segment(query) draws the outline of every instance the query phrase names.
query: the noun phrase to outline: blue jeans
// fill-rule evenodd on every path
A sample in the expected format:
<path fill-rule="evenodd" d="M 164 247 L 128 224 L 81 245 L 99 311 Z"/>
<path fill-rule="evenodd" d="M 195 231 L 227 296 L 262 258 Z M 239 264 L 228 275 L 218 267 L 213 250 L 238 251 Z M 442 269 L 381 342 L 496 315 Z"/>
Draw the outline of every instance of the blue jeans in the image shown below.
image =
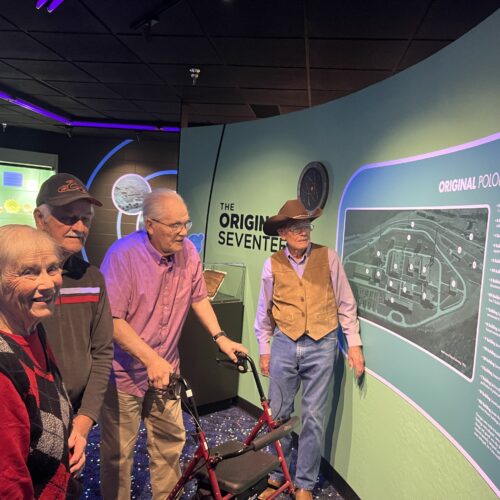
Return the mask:
<path fill-rule="evenodd" d="M 277 329 L 272 340 L 271 352 L 269 396 L 273 417 L 289 418 L 294 410 L 294 400 L 302 382 L 302 430 L 299 437 L 298 454 L 294 481 L 297 488 L 313 490 L 319 471 L 321 456 L 321 447 L 327 398 L 328 394 L 327 389 L 333 375 L 334 362 L 338 347 L 337 329 L 321 339 L 316 341 L 305 335 L 294 341 Z M 292 437 L 286 436 L 281 442 L 287 464 L 290 465 Z M 274 471 L 271 478 L 281 481 L 284 476 L 278 471 Z"/>

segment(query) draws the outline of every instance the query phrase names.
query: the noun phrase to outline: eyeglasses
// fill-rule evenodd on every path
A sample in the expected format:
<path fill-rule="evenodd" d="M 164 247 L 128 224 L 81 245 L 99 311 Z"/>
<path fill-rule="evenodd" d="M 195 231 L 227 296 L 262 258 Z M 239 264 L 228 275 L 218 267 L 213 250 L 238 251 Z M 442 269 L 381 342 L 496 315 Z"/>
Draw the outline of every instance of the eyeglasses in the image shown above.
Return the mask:
<path fill-rule="evenodd" d="M 152 218 L 150 218 L 151 220 L 171 229 L 173 231 L 179 232 L 182 228 L 185 228 L 188 232 L 191 228 L 193 224 L 191 220 L 189 220 L 184 223 L 179 223 L 181 222 L 171 224 L 167 224 L 159 220 Z"/>
<path fill-rule="evenodd" d="M 82 221 L 82 223 L 86 226 L 90 226 L 92 220 L 92 216 L 82 215 L 84 216 L 77 216 L 79 215 L 71 216 L 67 216 L 61 215 L 61 216 L 53 214 L 52 214 L 57 220 L 63 224 L 68 226 L 72 226 L 76 224 L 77 222 Z"/>
<path fill-rule="evenodd" d="M 299 224 L 296 224 L 288 227 L 287 230 L 297 235 L 304 231 L 312 231 L 314 227 L 315 226 L 311 223 L 303 223 Z"/>

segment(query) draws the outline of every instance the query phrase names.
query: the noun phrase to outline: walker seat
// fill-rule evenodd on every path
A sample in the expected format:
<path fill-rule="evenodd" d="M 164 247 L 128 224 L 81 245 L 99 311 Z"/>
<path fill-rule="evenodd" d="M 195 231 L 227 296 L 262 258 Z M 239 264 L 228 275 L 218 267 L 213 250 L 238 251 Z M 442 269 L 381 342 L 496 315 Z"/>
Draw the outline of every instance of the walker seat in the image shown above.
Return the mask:
<path fill-rule="evenodd" d="M 232 495 L 240 495 L 244 493 L 249 493 L 247 495 L 236 497 L 239 499 L 247 498 L 265 490 L 267 486 L 267 475 L 280 466 L 280 462 L 276 456 L 264 451 L 251 451 L 243 455 L 227 460 L 221 461 L 215 468 L 217 479 L 221 490 Z M 221 455 L 229 453 L 235 452 L 245 446 L 243 442 L 235 440 L 220 445 L 211 449 L 211 456 Z M 203 467 L 196 475 L 200 482 L 198 486 L 210 490 L 210 486 L 207 469 Z"/>

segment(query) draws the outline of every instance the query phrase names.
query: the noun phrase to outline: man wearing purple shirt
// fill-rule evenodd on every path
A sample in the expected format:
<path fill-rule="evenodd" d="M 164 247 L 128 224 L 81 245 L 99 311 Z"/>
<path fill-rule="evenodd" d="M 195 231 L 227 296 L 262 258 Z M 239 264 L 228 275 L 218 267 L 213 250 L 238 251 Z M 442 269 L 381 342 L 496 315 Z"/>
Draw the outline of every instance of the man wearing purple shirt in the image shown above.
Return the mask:
<path fill-rule="evenodd" d="M 310 500 L 319 470 L 328 385 L 333 375 L 334 362 L 337 354 L 337 335 L 340 322 L 348 344 L 348 364 L 354 369 L 356 377 L 360 377 L 365 369 L 356 310 L 356 303 L 339 257 L 332 249 L 311 243 L 310 234 L 313 228 L 312 221 L 322 214 L 321 208 L 310 214 L 299 200 L 288 200 L 278 214 L 268 219 L 264 225 L 264 232 L 270 236 L 280 236 L 286 243 L 286 247 L 273 255 L 265 261 L 261 279 L 261 289 L 255 323 L 255 330 L 259 345 L 261 371 L 266 376 L 270 375 L 269 397 L 274 418 L 289 418 L 294 410 L 294 400 L 301 383 L 303 387 L 302 402 L 302 429 L 299 439 L 298 455 L 295 473 L 296 500 Z M 270 487 L 258 498 L 265 499 L 284 482 L 282 474 L 276 470 L 269 479 Z M 286 437 L 281 441 L 286 460 L 290 465 L 291 449 L 291 437 Z"/>
<path fill-rule="evenodd" d="M 172 190 L 158 188 L 145 197 L 143 208 L 145 230 L 135 232 L 115 242 L 108 251 L 101 266 L 106 282 L 114 323 L 115 353 L 112 376 L 103 407 L 101 421 L 101 480 L 103 497 L 110 500 L 130 498 L 130 492 L 134 447 L 142 417 L 146 427 L 153 499 L 165 500 L 180 476 L 179 458 L 185 442 L 185 436 L 180 401 L 168 399 L 165 392 L 159 392 L 168 385 L 171 372 L 178 372 L 179 364 L 178 343 L 190 306 L 222 352 L 235 361 L 235 352 L 248 352 L 241 344 L 231 341 L 221 329 L 207 295 L 200 258 L 193 244 L 186 236 L 192 224 L 184 200 Z"/>

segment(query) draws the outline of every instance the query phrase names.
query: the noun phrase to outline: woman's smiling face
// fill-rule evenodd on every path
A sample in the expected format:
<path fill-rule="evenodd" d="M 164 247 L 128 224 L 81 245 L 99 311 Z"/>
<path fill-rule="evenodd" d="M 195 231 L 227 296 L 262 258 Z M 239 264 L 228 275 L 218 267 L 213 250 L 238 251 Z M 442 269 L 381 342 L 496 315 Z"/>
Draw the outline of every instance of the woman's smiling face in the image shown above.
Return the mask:
<path fill-rule="evenodd" d="M 1 291 L 2 308 L 11 318 L 15 318 L 15 323 L 22 325 L 28 329 L 52 314 L 57 296 L 62 283 L 62 275 L 58 256 L 53 245 L 49 242 L 39 241 L 37 245 L 23 248 L 9 264 L 2 270 Z"/>

